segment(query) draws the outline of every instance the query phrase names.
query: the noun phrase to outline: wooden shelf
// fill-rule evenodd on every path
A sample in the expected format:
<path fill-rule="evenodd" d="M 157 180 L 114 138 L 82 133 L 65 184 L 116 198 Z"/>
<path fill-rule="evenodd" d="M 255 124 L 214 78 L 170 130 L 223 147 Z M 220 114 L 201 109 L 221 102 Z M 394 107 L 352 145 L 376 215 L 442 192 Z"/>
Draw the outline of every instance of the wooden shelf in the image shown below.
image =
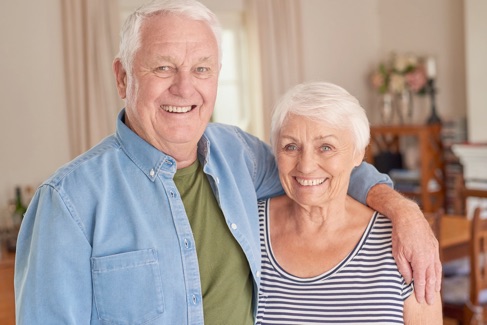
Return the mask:
<path fill-rule="evenodd" d="M 4 242 L 0 240 L 0 324 L 5 325 L 15 325 L 15 316 L 14 293 L 14 273 L 15 253 L 7 250 Z"/>
<path fill-rule="evenodd" d="M 381 151 L 387 151 L 391 152 L 402 153 L 401 143 L 400 139 L 404 137 L 413 137 L 417 138 L 420 161 L 419 168 L 418 191 L 397 190 L 405 195 L 417 201 L 425 212 L 434 212 L 444 207 L 445 186 L 444 177 L 444 166 L 443 151 L 441 135 L 441 125 L 382 125 L 371 127 L 371 140 L 366 153 L 366 161 L 374 165 L 374 156 Z"/>

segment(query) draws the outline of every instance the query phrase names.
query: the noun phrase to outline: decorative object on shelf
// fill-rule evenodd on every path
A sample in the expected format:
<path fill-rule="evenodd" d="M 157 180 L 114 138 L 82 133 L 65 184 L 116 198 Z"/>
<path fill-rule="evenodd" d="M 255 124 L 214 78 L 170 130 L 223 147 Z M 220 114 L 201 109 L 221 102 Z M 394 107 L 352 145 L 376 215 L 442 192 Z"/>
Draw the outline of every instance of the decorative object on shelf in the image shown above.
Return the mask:
<path fill-rule="evenodd" d="M 401 153 L 402 157 L 403 169 L 406 165 L 408 158 L 408 140 L 409 138 L 416 143 L 416 150 L 418 161 L 414 169 L 418 173 L 415 181 L 414 173 L 408 175 L 407 179 L 402 172 L 402 178 L 396 173 L 393 178 L 400 179 L 403 186 L 401 192 L 416 201 L 420 205 L 424 212 L 432 212 L 437 211 L 444 206 L 445 186 L 443 150 L 441 135 L 441 129 L 442 125 L 437 124 L 435 125 L 386 125 L 372 126 L 370 130 L 371 134 L 370 145 L 367 147 L 365 157 L 367 162 L 380 166 L 384 162 L 377 160 L 385 157 L 376 155 L 385 151 Z M 400 185 L 394 181 L 396 190 Z M 392 169 L 388 174 L 391 176 Z"/>
<path fill-rule="evenodd" d="M 435 86 L 436 72 L 436 63 L 434 57 L 428 57 L 426 61 L 426 65 L 427 79 L 428 79 L 426 88 L 428 93 L 430 97 L 431 111 L 430 115 L 427 120 L 427 124 L 441 124 L 441 120 L 437 113 L 436 106 L 436 93 L 437 91 Z"/>
<path fill-rule="evenodd" d="M 27 208 L 23 202 L 22 195 L 22 190 L 20 186 L 15 187 L 15 198 L 12 205 L 12 217 L 14 221 L 14 226 L 19 226 L 21 223 L 24 215 L 27 209 Z"/>
<path fill-rule="evenodd" d="M 392 94 L 388 93 L 385 93 L 380 96 L 379 107 L 381 119 L 383 123 L 388 124 L 392 123 L 394 116 L 393 98 Z"/>
<path fill-rule="evenodd" d="M 423 60 L 417 56 L 412 54 L 400 54 L 392 53 L 386 61 L 380 63 L 377 70 L 372 73 L 371 83 L 373 88 L 382 96 L 389 94 L 393 97 L 392 106 L 393 114 L 387 121 L 382 118 L 382 122 L 386 124 L 392 124 L 395 115 L 397 123 L 404 124 L 408 124 L 412 122 L 412 118 L 414 106 L 413 99 L 414 94 L 424 95 L 426 92 L 427 81 L 426 70 Z M 382 104 L 379 109 L 384 109 Z M 381 111 L 381 117 L 383 116 Z"/>
<path fill-rule="evenodd" d="M 23 193 L 26 194 L 29 199 L 31 199 L 32 187 L 28 186 L 24 189 L 20 186 L 16 186 L 13 199 L 9 200 L 7 210 L 11 218 L 9 224 L 5 229 L 1 229 L 5 234 L 5 238 L 4 238 L 6 245 L 8 251 L 15 252 L 18 232 L 23 219 L 25 213 L 27 209 L 27 205 L 24 200 Z"/>
<path fill-rule="evenodd" d="M 398 111 L 399 120 L 400 124 L 408 124 L 412 123 L 413 109 L 413 103 L 412 92 L 408 89 L 404 89 L 400 94 L 396 95 L 396 102 L 395 100 L 396 108 L 397 113 Z"/>

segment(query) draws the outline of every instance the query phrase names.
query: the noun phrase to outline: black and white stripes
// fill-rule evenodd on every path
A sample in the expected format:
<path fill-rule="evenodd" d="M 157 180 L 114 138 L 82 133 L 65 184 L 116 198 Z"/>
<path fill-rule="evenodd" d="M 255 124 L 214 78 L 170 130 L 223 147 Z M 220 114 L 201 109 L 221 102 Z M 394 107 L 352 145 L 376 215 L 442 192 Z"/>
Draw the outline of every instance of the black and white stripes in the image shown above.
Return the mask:
<path fill-rule="evenodd" d="M 262 256 L 261 285 L 259 293 L 259 304 L 257 314 L 257 324 L 277 324 L 281 325 L 304 324 L 403 324 L 403 302 L 413 291 L 413 286 L 405 283 L 399 272 L 392 256 L 391 239 L 392 226 L 390 221 L 382 215 L 375 213 L 362 237 L 350 254 L 333 269 L 313 278 L 301 278 L 291 275 L 281 268 L 273 256 L 269 240 L 268 217 L 268 201 L 259 201 L 259 207 L 261 252 Z"/>

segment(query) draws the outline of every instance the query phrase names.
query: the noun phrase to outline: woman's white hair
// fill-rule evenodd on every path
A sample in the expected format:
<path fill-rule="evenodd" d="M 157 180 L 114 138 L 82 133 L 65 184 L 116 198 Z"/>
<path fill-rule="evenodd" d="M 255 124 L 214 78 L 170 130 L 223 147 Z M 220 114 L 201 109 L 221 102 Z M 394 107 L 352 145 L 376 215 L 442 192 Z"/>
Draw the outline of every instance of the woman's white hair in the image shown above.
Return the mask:
<path fill-rule="evenodd" d="M 277 152 L 278 140 L 282 126 L 289 114 L 306 117 L 310 119 L 324 122 L 340 129 L 347 129 L 352 133 L 354 140 L 354 154 L 364 154 L 366 148 L 370 140 L 370 125 L 365 111 L 362 107 L 357 99 L 341 87 L 331 83 L 323 82 L 310 82 L 296 85 L 285 93 L 278 102 L 274 109 L 271 124 L 271 144 L 275 155 Z"/>
<path fill-rule="evenodd" d="M 195 20 L 206 22 L 212 31 L 216 39 L 218 45 L 219 61 L 221 61 L 221 35 L 222 33 L 220 24 L 215 14 L 202 4 L 195 0 L 154 0 L 140 7 L 127 17 L 122 27 L 120 35 L 120 48 L 116 58 L 120 60 L 127 73 L 131 73 L 133 60 L 136 53 L 140 47 L 140 32 L 143 22 L 150 17 L 161 14 L 165 15 L 172 14 L 183 16 Z"/>

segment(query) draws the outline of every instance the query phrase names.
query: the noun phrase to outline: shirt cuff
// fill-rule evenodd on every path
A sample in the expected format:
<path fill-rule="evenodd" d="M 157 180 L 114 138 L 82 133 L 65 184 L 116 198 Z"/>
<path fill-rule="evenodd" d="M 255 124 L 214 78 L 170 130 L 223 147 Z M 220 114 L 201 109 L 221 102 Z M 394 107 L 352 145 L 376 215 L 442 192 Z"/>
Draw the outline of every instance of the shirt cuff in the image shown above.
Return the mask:
<path fill-rule="evenodd" d="M 381 173 L 372 165 L 365 162 L 362 162 L 360 166 L 355 167 L 352 171 L 350 182 L 348 190 L 348 194 L 355 199 L 364 204 L 366 204 L 366 200 L 369 190 L 374 186 L 380 184 L 385 184 L 392 188 L 393 188 L 393 183 L 391 179 L 387 174 Z"/>

